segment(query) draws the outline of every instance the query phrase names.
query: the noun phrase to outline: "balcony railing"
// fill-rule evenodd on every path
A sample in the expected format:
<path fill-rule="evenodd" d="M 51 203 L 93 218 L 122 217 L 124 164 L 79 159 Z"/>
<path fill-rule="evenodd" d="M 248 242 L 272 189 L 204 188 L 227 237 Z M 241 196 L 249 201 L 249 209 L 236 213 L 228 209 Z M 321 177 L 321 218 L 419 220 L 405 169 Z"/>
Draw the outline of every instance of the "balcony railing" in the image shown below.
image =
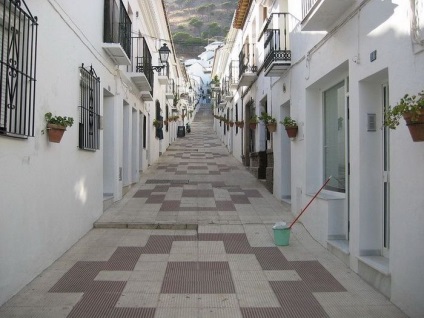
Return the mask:
<path fill-rule="evenodd" d="M 251 43 L 245 43 L 242 48 L 239 54 L 239 85 L 244 86 L 249 86 L 257 77 L 257 67 L 255 64 L 255 44 Z"/>
<path fill-rule="evenodd" d="M 260 36 L 260 38 L 264 35 L 265 38 L 264 43 L 264 62 L 261 68 L 265 68 L 265 76 L 280 76 L 291 64 L 291 52 L 289 42 L 289 13 L 273 13 L 268 20 Z"/>
<path fill-rule="evenodd" d="M 239 79 L 244 73 L 249 72 L 256 72 L 257 70 L 257 66 L 255 65 L 254 56 L 255 44 L 251 43 L 247 43 L 243 45 L 242 49 L 239 54 Z"/>
<path fill-rule="evenodd" d="M 174 98 L 175 90 L 175 84 L 173 79 L 169 79 L 167 84 L 166 87 L 166 95 L 167 99 L 172 99 Z"/>
<path fill-rule="evenodd" d="M 122 0 L 117 3 L 115 0 L 104 0 L 104 43 L 119 43 L 128 58 L 131 58 L 131 21 L 129 16 L 122 1 Z M 117 56 L 117 62 L 121 61 L 120 60 L 118 54 Z"/>
<path fill-rule="evenodd" d="M 337 21 L 348 12 L 351 7 L 356 5 L 361 1 L 353 0 L 302 0 L 302 20 L 301 27 L 302 31 L 325 31 L 329 32 L 336 22 Z"/>
<path fill-rule="evenodd" d="M 236 88 L 239 82 L 239 68 L 238 61 L 236 60 L 232 60 L 229 65 L 229 78 L 228 78 L 230 86 L 234 87 L 235 86 Z"/>
<path fill-rule="evenodd" d="M 314 7 L 316 3 L 320 2 L 320 0 L 302 0 L 302 18 L 303 20 Z"/>
<path fill-rule="evenodd" d="M 132 37 L 132 55 L 131 64 L 127 68 L 127 72 L 131 73 L 130 75 L 133 81 L 136 85 L 141 91 L 150 91 L 152 96 L 153 96 L 154 75 L 152 67 L 152 56 L 146 41 L 144 37 Z"/>

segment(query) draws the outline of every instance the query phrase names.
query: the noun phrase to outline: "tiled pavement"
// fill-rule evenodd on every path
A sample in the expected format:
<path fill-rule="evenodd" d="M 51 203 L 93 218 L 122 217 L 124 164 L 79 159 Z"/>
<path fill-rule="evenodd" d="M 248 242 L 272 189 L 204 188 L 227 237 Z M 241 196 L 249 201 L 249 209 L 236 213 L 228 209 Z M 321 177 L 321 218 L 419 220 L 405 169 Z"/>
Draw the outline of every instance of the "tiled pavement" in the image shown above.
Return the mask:
<path fill-rule="evenodd" d="M 289 246 L 279 247 L 273 244 L 272 225 L 279 220 L 290 221 L 289 206 L 278 201 L 230 155 L 213 133 L 211 116 L 208 107 L 202 107 L 192 125 L 192 133 L 174 143 L 154 166 L 150 167 L 142 176 L 141 182 L 133 187 L 125 197 L 105 212 L 93 229 L 50 267 L 0 309 L 0 317 L 135 317 L 170 318 L 215 317 L 219 318 L 326 317 L 406 317 L 402 312 L 310 237 L 301 224 L 295 224 Z"/>

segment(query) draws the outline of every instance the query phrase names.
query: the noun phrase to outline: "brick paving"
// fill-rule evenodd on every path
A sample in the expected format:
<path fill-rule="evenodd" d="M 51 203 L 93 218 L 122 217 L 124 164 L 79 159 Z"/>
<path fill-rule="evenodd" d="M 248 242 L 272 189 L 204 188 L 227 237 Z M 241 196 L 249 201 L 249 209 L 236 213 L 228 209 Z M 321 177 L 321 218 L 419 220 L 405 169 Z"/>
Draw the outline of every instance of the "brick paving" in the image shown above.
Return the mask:
<path fill-rule="evenodd" d="M 237 161 L 232 157 L 213 133 L 210 109 L 204 105 L 198 112 L 192 126 L 192 132 L 171 145 L 158 162 L 143 173 L 140 183 L 132 187 L 125 197 L 106 211 L 88 234 L 18 294 L 0 308 L 0 317 L 115 317 L 188 318 L 195 317 L 244 318 L 369 317 L 407 317 L 384 297 L 360 279 L 357 275 L 310 237 L 300 223 L 293 228 L 289 246 L 274 246 L 272 226 L 275 222 L 292 220 L 289 205 L 278 201 Z"/>

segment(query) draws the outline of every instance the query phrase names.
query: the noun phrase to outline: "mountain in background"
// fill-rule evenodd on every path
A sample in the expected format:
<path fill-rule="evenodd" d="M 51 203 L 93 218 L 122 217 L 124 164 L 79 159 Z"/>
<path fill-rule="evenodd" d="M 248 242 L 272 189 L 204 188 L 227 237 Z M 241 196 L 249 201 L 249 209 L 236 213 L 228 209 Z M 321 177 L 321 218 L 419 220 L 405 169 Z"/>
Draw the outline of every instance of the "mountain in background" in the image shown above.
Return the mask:
<path fill-rule="evenodd" d="M 173 38 L 177 56 L 183 59 L 197 58 L 200 53 L 204 52 L 204 47 L 214 41 L 220 41 L 224 42 L 231 25 L 234 13 L 236 9 L 238 1 L 232 0 L 215 0 L 212 4 L 210 0 L 165 0 L 166 8 L 170 27 Z"/>

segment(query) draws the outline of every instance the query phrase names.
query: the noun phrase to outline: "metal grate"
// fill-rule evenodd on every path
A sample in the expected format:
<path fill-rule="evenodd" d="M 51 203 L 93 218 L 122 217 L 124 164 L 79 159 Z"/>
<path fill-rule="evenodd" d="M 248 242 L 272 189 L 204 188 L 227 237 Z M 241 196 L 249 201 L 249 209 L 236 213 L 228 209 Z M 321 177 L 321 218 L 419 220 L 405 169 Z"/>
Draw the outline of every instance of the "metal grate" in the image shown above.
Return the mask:
<path fill-rule="evenodd" d="M 1 1 L 0 8 L 1 69 L 0 74 L 0 134 L 13 136 L 34 137 L 34 132 L 35 93 L 36 81 L 37 34 L 37 18 L 33 17 L 24 1 L 10 0 Z"/>
<path fill-rule="evenodd" d="M 96 74 L 92 66 L 88 70 L 85 68 L 83 63 L 80 69 L 80 78 L 81 100 L 80 110 L 79 131 L 79 149 L 92 150 L 100 149 L 100 79 Z"/>

